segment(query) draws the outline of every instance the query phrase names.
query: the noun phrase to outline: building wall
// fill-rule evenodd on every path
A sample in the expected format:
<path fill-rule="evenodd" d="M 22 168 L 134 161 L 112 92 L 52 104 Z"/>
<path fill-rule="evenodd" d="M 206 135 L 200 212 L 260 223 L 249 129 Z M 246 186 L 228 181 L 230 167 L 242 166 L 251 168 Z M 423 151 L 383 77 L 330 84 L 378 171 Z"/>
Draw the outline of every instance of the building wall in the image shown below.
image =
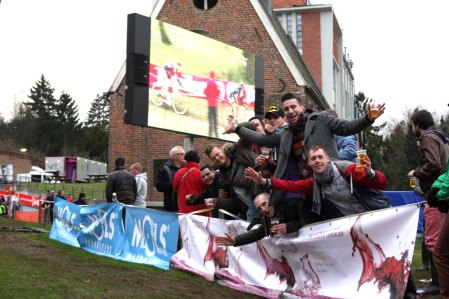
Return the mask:
<path fill-rule="evenodd" d="M 321 39 L 320 30 L 321 26 L 320 19 L 320 12 L 303 12 L 302 15 L 303 44 L 303 51 L 302 55 L 306 64 L 312 75 L 317 84 L 321 89 L 327 99 L 326 95 L 323 91 L 322 80 L 322 62 Z"/>
<path fill-rule="evenodd" d="M 4 151 L 0 151 L 0 164 L 12 164 L 13 166 L 13 173 L 14 177 L 13 180 L 16 181 L 17 174 L 20 173 L 27 173 L 31 170 L 32 162 L 32 157 L 29 155 L 19 153 Z"/>
<path fill-rule="evenodd" d="M 299 93 L 308 105 L 315 106 L 310 96 L 303 87 L 297 85 L 256 13 L 252 4 L 247 0 L 220 0 L 215 7 L 207 11 L 195 8 L 192 1 L 166 1 L 157 18 L 162 21 L 187 29 L 200 29 L 209 32 L 208 37 L 230 44 L 252 53 L 263 56 L 265 65 L 264 82 L 264 107 L 274 104 L 279 104 L 281 95 L 286 92 Z M 146 128 L 123 124 L 125 87 L 123 81 L 119 88 L 119 92 L 112 95 L 110 103 L 110 132 L 109 155 L 109 169 L 113 169 L 115 159 L 120 156 L 124 157 L 128 168 L 133 162 L 139 162 L 146 168 L 148 176 L 148 200 L 155 201 L 162 201 L 162 194 L 158 192 L 153 185 L 153 160 L 168 158 L 168 152 L 174 145 L 183 145 L 186 135 L 152 128 Z M 214 139 L 200 138 L 194 137 L 194 146 L 201 154 L 209 144 L 223 144 Z M 210 161 L 202 154 L 201 164 Z"/>
<path fill-rule="evenodd" d="M 273 9 L 291 7 L 293 6 L 306 5 L 307 0 L 272 0 L 272 5 Z"/>

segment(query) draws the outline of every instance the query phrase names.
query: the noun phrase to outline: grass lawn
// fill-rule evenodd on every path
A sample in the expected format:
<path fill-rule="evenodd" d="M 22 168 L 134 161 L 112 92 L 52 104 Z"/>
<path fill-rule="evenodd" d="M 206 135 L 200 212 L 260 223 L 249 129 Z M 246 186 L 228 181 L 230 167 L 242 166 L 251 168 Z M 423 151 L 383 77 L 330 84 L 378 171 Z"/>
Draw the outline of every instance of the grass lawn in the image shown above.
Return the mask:
<path fill-rule="evenodd" d="M 249 294 L 239 292 L 206 280 L 196 275 L 178 271 L 166 271 L 150 266 L 125 262 L 93 254 L 81 249 L 69 246 L 49 238 L 48 233 L 14 232 L 2 230 L 0 234 L 0 252 L 2 252 L 2 260 L 0 268 L 0 298 L 7 298 L 173 298 L 256 298 Z M 4 229 L 13 227 L 28 226 L 43 228 L 40 225 L 15 221 L 0 217 L 0 228 Z M 50 226 L 46 225 L 45 229 L 50 230 Z"/>
<path fill-rule="evenodd" d="M 15 183 L 16 188 L 19 192 L 26 189 L 28 194 L 33 194 L 40 193 L 44 197 L 46 196 L 47 190 L 52 191 L 64 190 L 66 195 L 71 194 L 75 198 L 77 198 L 80 192 L 85 193 L 88 199 L 103 200 L 105 199 L 105 188 L 106 184 L 105 182 L 91 183 L 47 183 L 25 182 L 20 183 Z"/>
<path fill-rule="evenodd" d="M 31 233 L 0 231 L 0 250 L 3 254 L 0 270 L 0 289 L 2 298 L 154 298 L 254 298 L 254 296 L 244 293 L 238 292 L 222 286 L 215 282 L 210 282 L 198 276 L 178 271 L 166 271 L 150 266 L 119 261 L 90 253 L 81 249 L 69 246 L 49 238 L 47 233 Z M 419 270 L 421 263 L 421 240 L 418 236 L 413 257 L 412 271 L 417 287 L 424 287 L 425 283 L 419 280 L 430 279 L 430 272 Z M 0 228 L 22 227 L 23 226 L 41 228 L 51 231 L 50 225 L 43 226 L 35 223 L 25 223 L 0 217 Z M 426 296 L 430 299 L 436 299 L 440 296 Z"/>

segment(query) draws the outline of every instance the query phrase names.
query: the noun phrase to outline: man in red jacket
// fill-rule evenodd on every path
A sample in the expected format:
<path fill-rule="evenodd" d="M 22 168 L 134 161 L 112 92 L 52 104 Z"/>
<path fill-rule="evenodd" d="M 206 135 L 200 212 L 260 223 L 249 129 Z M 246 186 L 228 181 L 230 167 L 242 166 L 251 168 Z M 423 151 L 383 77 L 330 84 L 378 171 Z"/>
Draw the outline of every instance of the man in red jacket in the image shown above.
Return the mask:
<path fill-rule="evenodd" d="M 189 213 L 205 209 L 207 208 L 205 204 L 197 205 L 190 205 L 190 206 L 186 204 L 186 196 L 192 194 L 196 196 L 202 193 L 205 189 L 205 185 L 201 178 L 199 161 L 200 161 L 198 153 L 196 150 L 191 150 L 186 153 L 184 157 L 186 161 L 184 167 L 177 171 L 173 179 L 172 186 L 173 184 L 173 189 L 178 195 L 178 203 L 179 213 Z M 198 215 L 210 216 L 210 212 L 206 211 Z"/>
<path fill-rule="evenodd" d="M 313 173 L 313 176 L 303 180 L 292 181 L 275 178 L 265 179 L 253 169 L 247 168 L 245 171 L 246 177 L 262 185 L 266 185 L 274 190 L 296 192 L 307 195 L 312 195 L 313 199 L 312 208 L 312 212 L 318 215 L 324 220 L 336 218 L 364 212 L 368 210 L 355 198 L 350 186 L 346 178 L 349 174 L 354 182 L 362 187 L 371 188 L 378 190 L 384 189 L 387 184 L 385 175 L 379 171 L 374 171 L 371 167 L 371 163 L 368 157 L 361 168 L 357 168 L 357 164 L 351 163 L 344 170 L 339 168 L 331 159 L 328 153 L 322 146 L 317 145 L 310 148 L 308 152 L 308 161 Z"/>

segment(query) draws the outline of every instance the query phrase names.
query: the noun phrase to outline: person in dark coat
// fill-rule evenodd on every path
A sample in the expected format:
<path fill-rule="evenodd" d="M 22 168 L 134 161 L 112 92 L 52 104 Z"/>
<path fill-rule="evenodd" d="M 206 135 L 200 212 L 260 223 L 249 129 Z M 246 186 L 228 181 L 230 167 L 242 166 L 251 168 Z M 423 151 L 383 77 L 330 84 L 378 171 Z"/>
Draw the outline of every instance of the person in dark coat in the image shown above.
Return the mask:
<path fill-rule="evenodd" d="M 133 205 L 136 199 L 137 193 L 137 186 L 135 178 L 132 174 L 125 169 L 125 160 L 120 157 L 115 160 L 116 169 L 109 174 L 106 185 L 106 198 L 108 203 L 113 203 L 112 197 L 113 193 L 116 193 L 118 202 L 129 205 Z"/>

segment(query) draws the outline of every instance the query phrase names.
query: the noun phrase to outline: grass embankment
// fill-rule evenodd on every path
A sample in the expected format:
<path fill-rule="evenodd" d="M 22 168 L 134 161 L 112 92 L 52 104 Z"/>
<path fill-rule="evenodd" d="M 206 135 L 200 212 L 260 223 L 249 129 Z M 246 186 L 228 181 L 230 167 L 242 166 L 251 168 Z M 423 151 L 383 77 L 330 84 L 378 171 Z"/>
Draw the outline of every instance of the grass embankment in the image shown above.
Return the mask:
<path fill-rule="evenodd" d="M 0 251 L 2 255 L 0 270 L 0 298 L 7 298 L 256 298 L 251 295 L 235 291 L 191 274 L 172 270 L 166 271 L 150 266 L 124 262 L 90 253 L 84 250 L 66 245 L 48 238 L 48 233 L 2 232 L 0 235 Z M 0 217 L 0 227 L 15 227 L 20 226 L 43 227 L 37 224 L 19 222 Z M 45 229 L 50 230 L 50 226 L 46 224 Z"/>

